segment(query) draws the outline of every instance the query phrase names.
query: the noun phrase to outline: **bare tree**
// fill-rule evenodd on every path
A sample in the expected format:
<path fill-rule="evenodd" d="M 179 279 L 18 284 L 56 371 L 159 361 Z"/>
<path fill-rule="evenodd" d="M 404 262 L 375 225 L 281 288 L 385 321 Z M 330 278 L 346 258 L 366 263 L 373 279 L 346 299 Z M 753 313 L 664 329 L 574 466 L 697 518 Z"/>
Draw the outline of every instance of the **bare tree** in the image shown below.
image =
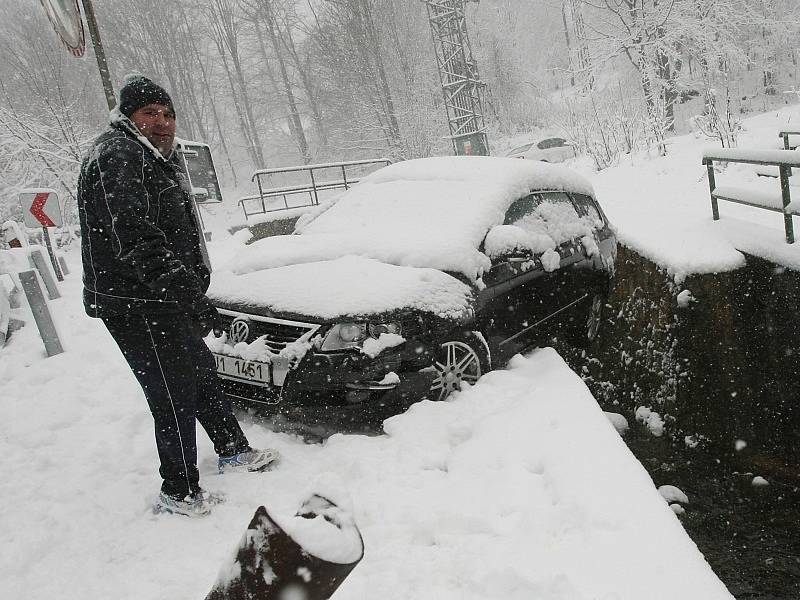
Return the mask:
<path fill-rule="evenodd" d="M 223 0 L 209 0 L 207 10 L 212 37 L 218 49 L 222 63 L 230 85 L 231 96 L 238 115 L 242 131 L 248 145 L 248 151 L 254 165 L 259 167 L 265 164 L 261 141 L 254 115 L 253 106 L 248 94 L 248 88 L 242 65 L 242 57 L 240 51 L 240 40 L 242 32 L 242 21 L 237 2 L 231 2 Z"/>

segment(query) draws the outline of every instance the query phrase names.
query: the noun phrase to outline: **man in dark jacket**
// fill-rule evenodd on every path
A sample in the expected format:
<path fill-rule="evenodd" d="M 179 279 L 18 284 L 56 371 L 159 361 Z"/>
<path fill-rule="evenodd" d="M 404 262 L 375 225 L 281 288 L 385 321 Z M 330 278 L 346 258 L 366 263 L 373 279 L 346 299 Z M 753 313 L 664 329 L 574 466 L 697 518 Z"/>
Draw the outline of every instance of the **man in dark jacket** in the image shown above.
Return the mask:
<path fill-rule="evenodd" d="M 205 295 L 211 277 L 204 264 L 186 180 L 174 153 L 175 113 L 169 94 L 146 77 L 135 76 L 127 78 L 108 129 L 97 139 L 82 165 L 78 186 L 78 203 L 82 235 L 82 251 L 85 312 L 103 320 L 140 384 L 152 412 L 163 483 L 157 509 L 196 517 L 208 514 L 212 500 L 199 486 L 195 429 L 197 419 L 205 429 L 219 455 L 219 470 L 261 471 L 277 458 L 275 450 L 252 450 L 217 380 L 214 359 L 201 336 L 220 331 L 221 324 L 218 312 Z"/>

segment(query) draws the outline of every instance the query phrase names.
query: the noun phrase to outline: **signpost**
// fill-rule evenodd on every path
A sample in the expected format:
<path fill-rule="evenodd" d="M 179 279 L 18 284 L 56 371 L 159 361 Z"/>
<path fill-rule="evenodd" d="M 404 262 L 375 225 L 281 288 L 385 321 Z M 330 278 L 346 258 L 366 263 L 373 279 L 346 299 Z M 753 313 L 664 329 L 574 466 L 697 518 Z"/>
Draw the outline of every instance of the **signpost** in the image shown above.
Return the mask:
<path fill-rule="evenodd" d="M 85 50 L 85 36 L 77 0 L 40 0 L 49 20 L 56 32 L 71 54 L 78 58 L 83 57 Z"/>
<path fill-rule="evenodd" d="M 110 72 L 101 40 L 99 30 L 91 0 L 40 0 L 49 20 L 57 33 L 72 55 L 76 57 L 82 57 L 85 50 L 85 38 L 80 8 L 82 4 L 94 50 L 95 55 L 109 110 L 113 109 L 116 103 Z"/>
<path fill-rule="evenodd" d="M 59 339 L 58 332 L 41 289 L 36 270 L 18 272 L 19 279 L 26 296 L 48 356 L 50 357 L 63 352 L 63 348 Z"/>
<path fill-rule="evenodd" d="M 63 222 L 57 193 L 51 189 L 25 189 L 20 192 L 19 196 L 20 204 L 22 208 L 24 223 L 27 227 L 42 227 L 44 240 L 58 281 L 63 281 L 63 275 L 53 247 L 48 228 L 61 226 Z"/>

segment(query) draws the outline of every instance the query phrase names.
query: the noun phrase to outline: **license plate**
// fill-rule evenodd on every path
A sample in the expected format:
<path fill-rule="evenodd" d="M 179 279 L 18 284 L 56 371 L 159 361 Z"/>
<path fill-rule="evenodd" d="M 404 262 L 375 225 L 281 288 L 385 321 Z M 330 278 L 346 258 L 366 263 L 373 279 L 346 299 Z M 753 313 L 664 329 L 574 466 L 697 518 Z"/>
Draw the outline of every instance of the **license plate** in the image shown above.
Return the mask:
<path fill-rule="evenodd" d="M 270 384 L 272 379 L 271 374 L 270 364 L 256 361 L 249 361 L 225 355 L 214 354 L 217 372 L 219 376 L 232 379 L 245 381 L 250 384 L 266 386 Z"/>

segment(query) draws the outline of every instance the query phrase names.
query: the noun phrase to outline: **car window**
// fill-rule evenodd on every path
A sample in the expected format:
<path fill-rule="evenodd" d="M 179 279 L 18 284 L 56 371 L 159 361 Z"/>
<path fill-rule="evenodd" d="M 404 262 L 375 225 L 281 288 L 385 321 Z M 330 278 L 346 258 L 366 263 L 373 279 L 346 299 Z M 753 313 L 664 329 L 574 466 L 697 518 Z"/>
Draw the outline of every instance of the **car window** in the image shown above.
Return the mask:
<path fill-rule="evenodd" d="M 603 218 L 598 208 L 594 199 L 589 196 L 581 194 L 573 194 L 572 197 L 580 215 L 590 217 L 595 222 L 603 223 Z"/>
<path fill-rule="evenodd" d="M 516 148 L 510 151 L 509 154 L 515 154 L 527 151 L 528 150 L 534 145 L 534 143 L 530 143 Z"/>
<path fill-rule="evenodd" d="M 516 201 L 510 206 L 506 213 L 504 221 L 504 225 L 515 225 L 519 226 L 527 217 L 534 214 L 543 203 L 563 205 L 567 210 L 572 209 L 570 212 L 574 212 L 576 218 L 580 216 L 575 210 L 574 206 L 568 194 L 561 192 L 538 192 Z"/>
<path fill-rule="evenodd" d="M 540 205 L 541 199 L 540 194 L 532 194 L 516 201 L 510 206 L 506 213 L 504 221 L 504 225 L 513 225 L 515 224 L 527 215 L 532 213 L 536 206 Z"/>
<path fill-rule="evenodd" d="M 508 210 L 504 221 L 504 225 L 512 225 L 537 238 L 541 236 L 546 236 L 558 244 L 589 233 L 596 225 L 592 223 L 596 219 L 585 214 L 581 215 L 567 192 L 553 192 L 538 192 L 515 202 Z"/>
<path fill-rule="evenodd" d="M 558 147 L 562 147 L 566 144 L 566 140 L 562 138 L 548 138 L 538 143 L 538 148 L 543 150 Z"/>

